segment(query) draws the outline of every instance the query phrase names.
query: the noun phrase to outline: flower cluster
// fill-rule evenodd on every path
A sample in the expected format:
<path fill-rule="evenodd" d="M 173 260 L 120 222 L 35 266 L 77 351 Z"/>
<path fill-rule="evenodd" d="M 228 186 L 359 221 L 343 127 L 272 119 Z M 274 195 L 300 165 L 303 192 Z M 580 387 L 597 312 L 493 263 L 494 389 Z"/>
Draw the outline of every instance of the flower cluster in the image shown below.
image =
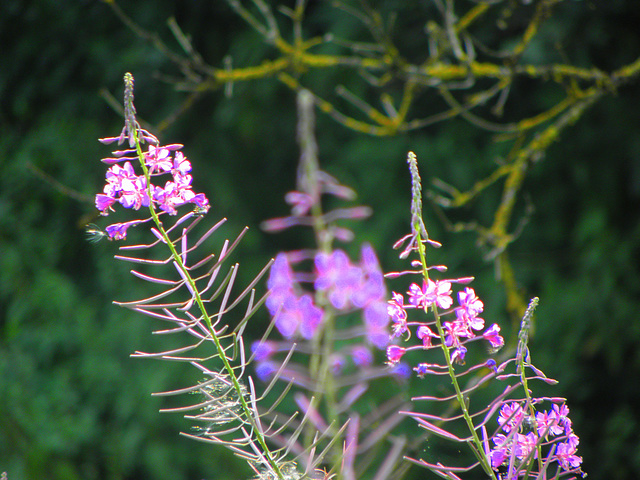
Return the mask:
<path fill-rule="evenodd" d="M 417 337 L 422 341 L 422 345 L 404 348 L 394 345 L 387 347 L 387 356 L 389 364 L 395 364 L 409 350 L 440 348 L 432 340 L 440 338 L 435 319 L 431 321 L 408 322 L 407 309 L 421 309 L 426 312 L 430 309 L 443 309 L 437 313 L 439 319 L 448 316 L 454 318 L 441 323 L 445 339 L 443 344 L 451 350 L 450 359 L 452 363 L 464 364 L 467 350 L 465 343 L 482 338 L 489 342 L 492 349 L 499 349 L 505 344 L 500 334 L 500 326 L 493 324 L 483 332 L 484 320 L 478 316 L 483 310 L 484 304 L 476 295 L 474 289 L 467 287 L 458 293 L 458 305 L 453 308 L 452 283 L 467 284 L 473 279 L 468 277 L 452 280 L 435 281 L 428 279 L 423 283 L 422 287 L 415 283 L 411 284 L 407 293 L 409 303 L 405 305 L 403 295 L 393 292 L 392 299 L 388 301 L 388 313 L 393 322 L 392 336 L 398 337 L 411 334 L 410 326 L 415 329 Z M 428 364 L 420 364 L 414 369 L 421 378 L 428 372 Z"/>
<path fill-rule="evenodd" d="M 368 344 L 383 349 L 388 343 L 388 330 L 389 318 L 386 307 L 386 292 L 383 275 L 375 253 L 370 245 L 366 244 L 361 247 L 361 258 L 359 264 L 353 264 L 343 250 L 337 249 L 329 253 L 317 252 L 313 258 L 313 274 L 295 273 L 291 265 L 290 256 L 285 253 L 278 254 L 272 266 L 267 284 L 269 290 L 266 305 L 280 334 L 287 340 L 299 338 L 310 340 L 318 333 L 327 317 L 360 311 Z M 373 354 L 367 345 L 359 344 L 347 347 L 346 352 L 333 352 L 334 374 L 344 367 L 348 357 L 356 367 L 370 367 L 373 362 Z M 255 342 L 253 350 L 259 363 L 268 361 L 277 350 L 272 342 Z M 328 299 L 328 304 L 323 307 L 317 305 L 314 294 L 302 288 L 300 279 L 306 279 L 307 283 L 312 283 L 316 294 Z M 274 370 L 271 363 L 260 366 L 257 371 L 265 377 Z"/>
<path fill-rule="evenodd" d="M 263 230 L 275 232 L 294 227 L 306 227 L 313 231 L 315 244 L 302 249 L 279 253 L 272 264 L 267 284 L 268 291 L 264 300 L 273 321 L 264 337 L 252 344 L 249 362 L 254 361 L 256 376 L 267 383 L 267 393 L 279 382 L 288 384 L 267 414 L 277 435 L 274 439 L 276 446 L 296 453 L 296 459 L 309 472 L 318 464 L 330 469 L 323 479 L 336 475 L 345 480 L 360 478 L 395 478 L 402 460 L 404 437 L 391 434 L 405 417 L 398 410 L 404 403 L 404 393 L 388 386 L 409 378 L 412 372 L 407 364 L 399 361 L 392 369 L 375 359 L 389 344 L 390 317 L 387 312 L 387 292 L 382 271 L 373 247 L 365 243 L 359 247 L 359 260 L 351 260 L 344 250 L 333 245 L 336 241 L 347 242 L 353 239 L 354 233 L 343 225 L 343 221 L 361 219 L 370 215 L 370 208 L 363 206 L 332 207 L 337 200 L 353 200 L 356 193 L 319 168 L 313 126 L 314 102 L 308 91 L 302 90 L 298 95 L 299 118 L 298 136 L 302 150 L 297 171 L 296 189 L 286 194 L 285 200 L 290 207 L 290 215 L 262 222 Z M 284 423 L 282 418 L 299 413 L 303 419 Z M 276 410 L 281 399 L 283 408 Z M 294 403 L 298 411 L 291 412 Z"/>
<path fill-rule="evenodd" d="M 353 265 L 343 250 L 337 249 L 329 253 L 320 252 L 315 255 L 313 281 L 315 291 L 324 293 L 337 313 L 346 313 L 361 308 L 368 339 L 373 345 L 383 348 L 387 342 L 387 330 L 389 319 L 386 313 L 386 291 L 382 272 L 375 253 L 370 245 L 366 244 L 361 247 L 361 260 L 359 264 Z M 308 339 L 312 337 L 319 326 L 323 315 L 323 310 L 314 305 L 311 295 L 307 292 L 299 296 L 300 286 L 296 280 L 286 254 L 280 253 L 272 268 L 268 283 L 270 290 L 267 306 L 275 319 L 276 327 L 285 338 L 291 338 L 299 324 L 302 338 Z M 300 316 L 291 315 L 296 310 Z"/>
<path fill-rule="evenodd" d="M 113 152 L 114 157 L 102 159 L 105 164 L 112 165 L 106 172 L 106 183 L 102 193 L 96 195 L 95 202 L 97 209 L 105 216 L 114 210 L 113 205 L 118 203 L 125 208 L 138 210 L 142 207 L 156 207 L 162 212 L 172 215 L 177 215 L 177 208 L 186 204 L 192 204 L 203 213 L 208 210 L 209 204 L 206 195 L 194 193 L 191 186 L 192 179 L 190 162 L 180 150 L 183 146 L 179 144 L 159 146 L 156 138 L 148 134 L 146 139 L 155 140 L 155 144 L 149 144 L 148 150 L 139 157 L 136 149 L 127 149 Z M 119 223 L 108 226 L 105 231 L 109 239 L 118 240 L 125 239 L 128 227 L 141 223 L 141 219 L 123 223 Z M 171 179 L 166 181 L 164 186 L 148 184 L 148 179 L 171 175 Z M 142 175 L 137 175 L 131 161 L 140 161 L 144 171 Z M 124 140 L 122 136 L 102 139 L 100 141 L 106 144 Z"/>
<path fill-rule="evenodd" d="M 504 433 L 497 433 L 492 439 L 495 447 L 488 452 L 492 467 L 497 470 L 506 466 L 511 473 L 514 469 L 516 459 L 521 462 L 526 461 L 530 458 L 537 459 L 540 448 L 553 445 L 548 451 L 547 456 L 542 463 L 546 465 L 557 462 L 564 471 L 576 471 L 582 463 L 582 458 L 576 455 L 577 447 L 579 440 L 572 429 L 572 421 L 568 418 L 569 408 L 564 404 L 554 404 L 551 410 L 535 412 L 535 417 L 526 412 L 521 403 L 513 401 L 503 404 L 497 421 Z"/>

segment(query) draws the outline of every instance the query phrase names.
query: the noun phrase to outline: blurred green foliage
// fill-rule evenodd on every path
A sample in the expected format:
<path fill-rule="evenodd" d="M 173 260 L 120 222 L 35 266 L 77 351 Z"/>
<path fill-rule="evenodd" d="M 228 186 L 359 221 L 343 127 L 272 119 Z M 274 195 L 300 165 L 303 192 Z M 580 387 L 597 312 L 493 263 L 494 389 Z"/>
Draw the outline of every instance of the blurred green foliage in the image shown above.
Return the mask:
<path fill-rule="evenodd" d="M 141 118 L 155 125 L 177 109 L 186 96 L 157 78 L 180 74 L 157 50 L 131 33 L 101 1 L 5 1 L 0 5 L 0 412 L 0 472 L 7 471 L 10 479 L 104 479 L 245 478 L 246 470 L 218 450 L 177 435 L 189 425 L 178 416 L 157 413 L 164 404 L 149 394 L 190 384 L 193 371 L 128 358 L 134 350 L 159 350 L 163 343 L 150 336 L 150 322 L 111 305 L 111 301 L 144 296 L 143 285 L 130 278 L 126 266 L 112 260 L 116 245 L 86 243 L 82 226 L 96 219 L 91 197 L 102 187 L 104 167 L 98 160 L 109 152 L 94 139 L 119 133 L 121 122 L 98 92 L 104 88 L 120 99 L 123 72 L 131 71 L 136 79 L 136 104 Z M 508 249 L 518 286 L 529 296 L 541 297 L 531 349 L 534 363 L 561 383 L 553 392 L 568 398 L 586 472 L 594 479 L 632 479 L 640 472 L 639 397 L 640 283 L 640 142 L 638 138 L 640 91 L 637 81 L 600 100 L 560 137 L 531 169 L 522 191 L 536 209 L 520 237 Z M 303 247 L 297 231 L 270 237 L 257 230 L 261 220 L 286 213 L 282 195 L 293 187 L 298 154 L 295 138 L 295 96 L 274 78 L 235 84 L 230 99 L 221 92 L 204 95 L 162 134 L 162 141 L 183 143 L 194 168 L 196 190 L 207 192 L 213 206 L 209 216 L 230 218 L 225 235 L 234 236 L 245 223 L 252 228 L 238 255 L 245 284 L 278 250 Z M 354 227 L 358 236 L 376 246 L 386 271 L 399 268 L 391 244 L 408 230 L 410 192 L 405 160 L 408 149 L 417 153 L 425 186 L 435 177 L 464 190 L 491 171 L 504 153 L 491 135 L 458 119 L 397 136 L 378 139 L 348 130 L 319 113 L 317 132 L 323 168 L 359 192 L 360 201 L 373 207 L 374 217 Z M 574 65 L 612 71 L 640 57 L 640 6 L 636 0 L 566 1 L 526 52 L 532 58 L 567 58 Z M 175 47 L 165 21 L 172 15 L 207 61 L 222 67 L 224 55 L 231 55 L 234 66 L 258 63 L 272 50 L 223 2 L 162 0 L 126 3 L 127 14 Z M 436 208 L 423 208 L 430 234 L 445 246 L 433 256 L 455 275 L 476 275 L 478 292 L 487 304 L 485 318 L 509 328 L 504 291 L 469 233 L 454 234 L 446 229 Z M 507 115 L 529 114 L 557 103 L 557 93 L 547 83 L 526 80 L 511 93 Z M 307 13 L 310 33 L 330 32 L 355 40 L 362 34 L 357 24 L 320 2 Z M 490 222 L 501 192 L 493 187 L 469 206 L 447 213 L 449 220 Z M 419 56 L 417 36 L 424 25 L 411 26 L 411 8 L 403 2 L 382 2 L 386 13 L 399 9 L 399 39 L 407 55 Z M 328 91 L 340 83 L 365 96 L 358 82 L 341 70 L 323 70 L 306 76 L 310 86 Z M 267 318 L 263 314 L 251 331 L 259 332 Z M 522 214 L 526 203 L 522 198 L 517 207 Z"/>

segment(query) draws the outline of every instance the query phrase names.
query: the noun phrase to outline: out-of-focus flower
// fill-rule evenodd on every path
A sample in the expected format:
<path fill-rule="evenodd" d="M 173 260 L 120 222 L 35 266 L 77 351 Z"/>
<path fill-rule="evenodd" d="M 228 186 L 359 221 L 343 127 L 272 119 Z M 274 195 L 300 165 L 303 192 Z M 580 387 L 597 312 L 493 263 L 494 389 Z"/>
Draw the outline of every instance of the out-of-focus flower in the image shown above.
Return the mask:
<path fill-rule="evenodd" d="M 315 288 L 320 291 L 326 291 L 329 299 L 332 304 L 336 309 L 341 310 L 351 307 L 351 300 L 355 292 L 358 291 L 362 283 L 362 273 L 361 269 L 351 264 L 346 254 L 343 250 L 337 249 L 330 253 L 325 253 L 321 252 L 316 255 L 315 260 L 316 271 Z"/>

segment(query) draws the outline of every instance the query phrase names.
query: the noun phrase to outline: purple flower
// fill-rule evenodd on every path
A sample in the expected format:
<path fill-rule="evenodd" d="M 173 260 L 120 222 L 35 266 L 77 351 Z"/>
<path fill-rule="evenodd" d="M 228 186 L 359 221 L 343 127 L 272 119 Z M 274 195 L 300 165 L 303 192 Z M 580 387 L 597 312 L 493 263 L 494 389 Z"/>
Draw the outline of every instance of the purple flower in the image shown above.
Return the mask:
<path fill-rule="evenodd" d="M 275 325 L 278 330 L 283 337 L 288 339 L 293 337 L 297 330 L 300 322 L 300 319 L 297 310 L 293 309 L 285 309 L 276 314 L 275 321 Z"/>
<path fill-rule="evenodd" d="M 553 410 L 551 414 L 546 411 L 543 412 L 536 412 L 536 419 L 537 431 L 539 436 L 554 435 L 559 435 L 563 433 L 563 428 L 558 425 L 558 418 L 553 412 Z"/>
<path fill-rule="evenodd" d="M 554 404 L 553 409 L 552 415 L 554 415 L 560 425 L 564 426 L 566 431 L 568 429 L 569 432 L 571 432 L 571 421 L 568 417 L 569 413 L 569 408 L 564 404 L 560 405 Z"/>
<path fill-rule="evenodd" d="M 323 310 L 314 304 L 311 295 L 305 294 L 299 299 L 297 307 L 301 317 L 300 324 L 300 333 L 303 338 L 307 339 L 311 339 L 320 325 L 324 314 Z"/>
<path fill-rule="evenodd" d="M 467 352 L 467 348 L 463 346 L 458 346 L 458 347 L 454 349 L 451 355 L 451 361 L 452 363 L 456 363 L 460 365 L 464 365 L 465 363 L 465 357 Z"/>
<path fill-rule="evenodd" d="M 170 151 L 164 147 L 157 147 L 153 145 L 149 145 L 148 151 L 145 155 L 145 163 L 148 168 L 151 175 L 155 173 L 164 173 L 170 171 L 172 166 L 172 159 L 170 155 Z"/>
<path fill-rule="evenodd" d="M 424 348 L 428 348 L 432 346 L 431 341 L 432 338 L 438 338 L 437 334 L 433 333 L 429 327 L 425 325 L 420 325 L 417 330 L 417 337 L 422 340 Z"/>
<path fill-rule="evenodd" d="M 359 367 L 368 367 L 372 365 L 374 360 L 373 355 L 370 349 L 362 345 L 358 345 L 351 350 L 351 356 L 354 364 Z"/>
<path fill-rule="evenodd" d="M 95 200 L 96 208 L 100 211 L 102 215 L 107 215 L 108 210 L 114 211 L 112 207 L 113 204 L 116 203 L 116 199 L 108 195 L 102 194 L 97 194 Z"/>
<path fill-rule="evenodd" d="M 363 317 L 367 334 L 367 338 L 370 343 L 381 349 L 385 347 L 388 343 L 388 331 L 389 317 L 387 311 L 387 306 L 385 301 L 381 299 L 367 305 L 363 310 Z"/>
<path fill-rule="evenodd" d="M 432 303 L 435 303 L 440 309 L 447 309 L 452 306 L 453 301 L 451 297 L 451 283 L 447 281 L 438 281 L 434 282 L 429 279 L 426 293 L 427 297 L 432 298 Z"/>
<path fill-rule="evenodd" d="M 463 291 L 458 292 L 458 297 L 459 301 L 460 309 L 464 310 L 468 317 L 473 318 L 483 311 L 483 303 L 476 295 L 474 289 L 468 287 Z"/>
<path fill-rule="evenodd" d="M 403 362 L 398 363 L 391 366 L 391 373 L 399 380 L 405 381 L 411 377 L 411 369 L 407 363 Z"/>
<path fill-rule="evenodd" d="M 256 374 L 258 378 L 262 381 L 267 381 L 274 373 L 278 371 L 277 365 L 271 361 L 260 362 L 256 367 Z"/>
<path fill-rule="evenodd" d="M 460 345 L 460 337 L 465 338 L 473 336 L 465 324 L 455 321 L 453 322 L 443 322 L 443 328 L 446 334 L 445 345 L 449 347 L 455 347 Z"/>
<path fill-rule="evenodd" d="M 141 176 L 134 179 L 124 178 L 121 183 L 121 189 L 119 201 L 124 208 L 132 208 L 137 211 L 141 206 L 149 207 L 149 199 L 146 187 L 146 179 Z"/>
<path fill-rule="evenodd" d="M 469 316 L 467 311 L 461 308 L 457 308 L 455 311 L 457 319 L 457 323 L 462 324 L 467 331 L 469 337 L 473 337 L 475 335 L 473 331 L 474 330 L 478 331 L 484 329 L 484 319 L 476 316 Z"/>
<path fill-rule="evenodd" d="M 186 176 L 192 169 L 190 161 L 183 155 L 183 153 L 178 151 L 175 155 L 173 161 L 173 167 L 171 170 L 172 174 L 175 176 L 179 175 Z"/>
<path fill-rule="evenodd" d="M 516 434 L 516 449 L 515 453 L 518 458 L 523 459 L 529 455 L 533 451 L 534 453 L 533 458 L 537 458 L 537 453 L 536 446 L 538 439 L 537 435 L 533 432 L 529 432 L 529 433 L 525 435 L 520 433 Z"/>
<path fill-rule="evenodd" d="M 327 291 L 329 300 L 336 309 L 341 310 L 350 307 L 352 294 L 359 289 L 362 278 L 362 273 L 361 269 L 352 265 L 344 251 L 338 249 L 329 254 L 323 253 L 318 253 L 315 258 L 315 264 L 317 272 L 315 283 L 315 288 L 320 291 Z"/>
<path fill-rule="evenodd" d="M 382 329 L 386 329 L 389 323 L 389 319 L 386 302 L 381 300 L 368 304 L 363 311 L 363 317 L 367 328 L 371 327 L 375 330 Z"/>
<path fill-rule="evenodd" d="M 403 296 L 395 292 L 392 292 L 392 299 L 388 301 L 387 309 L 387 313 L 391 318 L 394 324 L 392 328 L 393 332 L 392 336 L 398 337 L 408 332 L 407 321 L 407 314 L 403 302 Z"/>
<path fill-rule="evenodd" d="M 406 351 L 406 349 L 402 347 L 394 345 L 390 345 L 392 346 L 387 347 L 387 357 L 389 365 L 394 365 L 398 363 Z"/>
<path fill-rule="evenodd" d="M 274 343 L 270 341 L 261 342 L 257 341 L 252 343 L 251 350 L 255 357 L 255 361 L 259 362 L 263 361 L 269 358 L 277 350 Z"/>
<path fill-rule="evenodd" d="M 296 191 L 293 191 L 285 194 L 285 202 L 292 206 L 292 214 L 295 216 L 302 216 L 306 215 L 309 210 L 314 203 L 313 198 L 309 194 Z"/>
<path fill-rule="evenodd" d="M 409 288 L 408 292 L 408 299 L 410 304 L 416 307 L 423 307 L 428 306 L 428 299 L 423 291 L 423 289 L 415 283 L 412 283 Z"/>
<path fill-rule="evenodd" d="M 107 234 L 109 239 L 114 240 L 122 240 L 126 238 L 127 229 L 135 222 L 129 222 L 127 223 L 118 223 L 107 226 L 105 230 Z"/>
<path fill-rule="evenodd" d="M 430 279 L 423 283 L 422 289 L 416 284 L 411 284 L 408 294 L 409 296 L 409 302 L 413 305 L 427 309 L 434 304 L 442 309 L 448 309 L 453 303 L 451 296 L 451 282 L 447 281 L 433 281 Z"/>
<path fill-rule="evenodd" d="M 159 207 L 170 215 L 177 215 L 176 208 L 189 203 L 200 204 L 197 206 L 208 206 L 208 202 L 204 196 L 198 197 L 203 194 L 194 194 L 190 186 L 192 179 L 191 175 L 176 175 L 173 182 L 167 181 L 164 188 L 156 187 L 153 196 Z"/>
<path fill-rule="evenodd" d="M 432 373 L 434 372 L 430 369 L 431 365 L 427 363 L 421 363 L 412 369 L 418 374 L 416 375 L 420 378 L 424 378 L 427 374 Z"/>
<path fill-rule="evenodd" d="M 504 444 L 506 439 L 504 435 L 500 434 L 496 434 L 493 440 L 496 445 L 496 449 L 490 451 L 489 456 L 491 463 L 492 468 L 496 469 L 502 465 L 508 458 L 508 450 Z"/>
<path fill-rule="evenodd" d="M 491 346 L 495 349 L 500 348 L 504 345 L 504 341 L 503 337 L 499 335 L 500 327 L 496 324 L 494 324 L 486 330 L 483 334 L 483 338 L 490 342 Z"/>
<path fill-rule="evenodd" d="M 387 327 L 378 328 L 368 325 L 366 335 L 367 340 L 369 343 L 377 348 L 382 350 L 386 348 L 389 342 L 389 337 Z"/>
<path fill-rule="evenodd" d="M 576 451 L 574 446 L 567 442 L 559 443 L 556 452 L 556 457 L 559 463 L 564 470 L 569 470 L 577 468 L 581 465 L 582 461 L 582 457 L 575 455 Z"/>
<path fill-rule="evenodd" d="M 285 299 L 282 307 L 276 314 L 275 325 L 283 337 L 288 338 L 292 338 L 298 331 L 303 338 L 308 339 L 312 338 L 315 332 L 321 323 L 323 315 L 323 310 L 313 304 L 313 300 L 309 294 L 306 294 L 301 297 L 297 298 L 293 295 Z"/>
<path fill-rule="evenodd" d="M 295 296 L 294 291 L 295 285 L 293 276 L 293 272 L 287 258 L 286 254 L 281 253 L 276 256 L 274 263 L 271 266 L 269 278 L 267 282 L 267 286 L 270 291 L 269 295 L 266 301 L 266 305 L 271 315 L 275 315 L 288 297 Z"/>
<path fill-rule="evenodd" d="M 512 429 L 521 425 L 524 416 L 524 412 L 520 404 L 516 402 L 510 402 L 504 404 L 501 409 L 497 420 L 505 432 L 509 433 Z"/>
<path fill-rule="evenodd" d="M 369 244 L 364 244 L 361 249 L 361 258 L 360 267 L 363 275 L 361 284 L 354 292 L 351 301 L 352 304 L 361 308 L 367 305 L 368 303 L 377 301 L 386 297 L 386 290 L 384 282 L 384 277 L 374 250 Z"/>
<path fill-rule="evenodd" d="M 162 210 L 171 215 L 177 215 L 176 208 L 189 203 L 193 203 L 199 207 L 208 209 L 209 204 L 205 194 L 195 194 L 191 188 L 192 176 L 187 174 L 191 169 L 190 163 L 180 151 L 176 153 L 175 158 L 171 158 L 171 151 L 180 149 L 183 145 L 175 144 L 162 147 L 150 145 L 148 151 L 144 154 L 145 162 L 149 169 L 149 175 L 158 175 L 171 172 L 173 176 L 173 181 L 167 181 L 164 188 L 150 184 L 153 199 L 148 198 L 147 181 L 144 176 L 137 176 L 131 161 L 125 161 L 124 165 L 115 164 L 108 169 L 106 175 L 106 183 L 102 194 L 96 195 L 95 203 L 97 208 L 103 215 L 107 215 L 109 210 L 113 210 L 112 206 L 118 201 L 124 208 L 132 208 L 137 210 L 143 207 L 149 207 L 152 201 Z M 109 163 L 120 162 L 129 158 L 123 155 L 134 152 L 131 149 L 113 153 L 117 156 L 123 158 L 107 159 Z"/>

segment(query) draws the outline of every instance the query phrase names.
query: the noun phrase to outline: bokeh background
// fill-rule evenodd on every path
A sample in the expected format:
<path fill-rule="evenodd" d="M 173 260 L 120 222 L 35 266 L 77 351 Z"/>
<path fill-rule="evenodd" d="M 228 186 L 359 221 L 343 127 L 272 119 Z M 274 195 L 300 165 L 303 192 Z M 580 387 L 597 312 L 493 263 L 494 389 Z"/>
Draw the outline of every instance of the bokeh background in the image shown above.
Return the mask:
<path fill-rule="evenodd" d="M 141 118 L 153 125 L 175 112 L 186 96 L 165 80 L 179 74 L 163 55 L 124 26 L 104 2 L 84 0 L 3 1 L 0 5 L 0 470 L 11 480 L 248 478 L 243 466 L 218 450 L 177 435 L 190 427 L 179 415 L 158 414 L 163 403 L 150 393 L 186 385 L 194 374 L 183 367 L 129 358 L 132 351 L 158 349 L 148 321 L 110 303 L 143 289 L 113 257 L 117 246 L 107 242 L 94 245 L 86 241 L 83 225 L 97 221 L 92 197 L 103 185 L 104 167 L 98 160 L 109 153 L 95 138 L 118 134 L 122 121 L 105 100 L 105 91 L 121 99 L 123 73 L 130 70 L 136 79 L 136 105 Z M 541 297 L 531 347 L 534 363 L 560 382 L 554 393 L 568 398 L 585 468 L 592 479 L 634 479 L 640 470 L 640 150 L 640 81 L 631 82 L 599 101 L 571 126 L 531 169 L 523 191 L 534 212 L 519 238 L 508 247 L 517 282 L 529 297 Z M 269 236 L 257 228 L 264 219 L 288 213 L 282 195 L 294 187 L 297 160 L 295 94 L 276 79 L 236 83 L 230 98 L 221 91 L 205 95 L 162 133 L 163 143 L 182 142 L 193 165 L 196 190 L 206 192 L 213 206 L 210 217 L 229 217 L 228 236 L 247 224 L 251 229 L 238 254 L 245 281 L 281 249 L 301 248 L 308 238 L 298 232 Z M 492 135 L 458 119 L 406 134 L 381 139 L 349 130 L 319 113 L 316 129 L 322 167 L 358 192 L 360 202 L 374 208 L 373 218 L 353 226 L 358 237 L 375 245 L 386 271 L 399 266 L 391 245 L 408 230 L 410 190 L 405 160 L 408 150 L 416 151 L 426 187 L 437 177 L 463 190 L 494 169 L 499 150 Z M 531 56 L 612 71 L 640 57 L 640 4 L 635 0 L 574 0 L 562 2 L 540 40 L 529 47 Z M 241 67 L 269 58 L 270 47 L 222 1 L 144 1 L 122 3 L 126 13 L 177 49 L 165 21 L 173 16 L 209 64 L 221 67 L 227 54 Z M 476 275 L 476 289 L 488 305 L 485 318 L 510 328 L 504 293 L 492 263 L 484 261 L 473 234 L 450 232 L 427 200 L 424 215 L 431 235 L 445 244 L 436 257 L 456 275 Z M 307 28 L 358 39 L 359 26 L 324 2 L 311 3 Z M 556 99 L 547 87 L 533 83 L 513 92 L 508 105 L 524 114 Z M 490 222 L 501 191 L 495 188 L 467 208 L 450 214 L 453 220 Z M 321 92 L 355 81 L 339 70 L 309 76 L 308 83 Z M 386 14 L 396 9 L 401 20 L 422 7 L 421 16 L 433 13 L 425 2 L 383 2 Z M 421 45 L 409 24 L 397 31 L 396 43 L 410 51 Z M 255 333 L 268 322 L 265 312 L 255 319 Z M 417 471 L 415 479 L 432 474 Z"/>

